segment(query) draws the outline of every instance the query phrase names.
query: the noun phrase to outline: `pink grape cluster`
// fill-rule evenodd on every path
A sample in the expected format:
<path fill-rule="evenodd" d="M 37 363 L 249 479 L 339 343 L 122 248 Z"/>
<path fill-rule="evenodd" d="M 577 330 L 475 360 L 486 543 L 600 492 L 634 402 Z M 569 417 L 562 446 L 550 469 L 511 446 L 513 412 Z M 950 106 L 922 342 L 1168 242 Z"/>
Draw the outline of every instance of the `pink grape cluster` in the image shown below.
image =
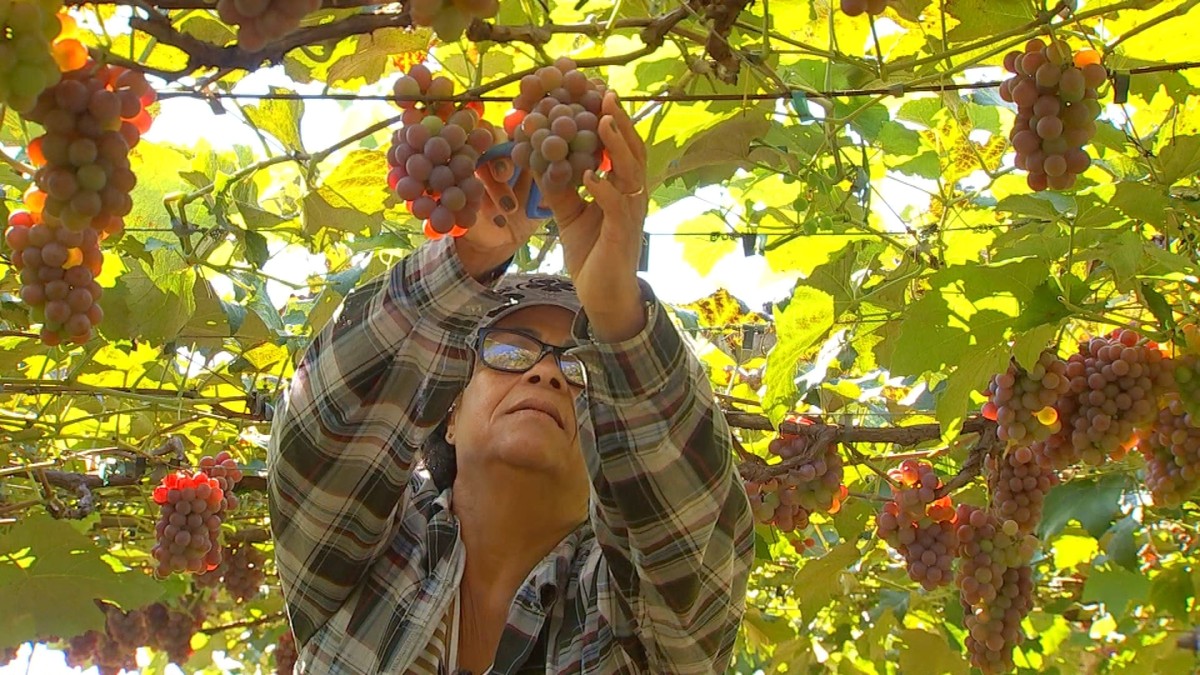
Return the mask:
<path fill-rule="evenodd" d="M 960 563 L 956 579 L 968 634 L 966 645 L 972 664 L 986 673 L 1006 672 L 1012 668 L 1012 649 L 1023 640 L 1020 623 L 1032 608 L 1032 574 L 1028 563 L 1038 546 L 1038 540 L 1033 535 L 1021 533 L 1019 524 L 1014 519 L 1004 519 L 993 512 L 962 503 L 957 510 L 957 535 Z"/>
<path fill-rule="evenodd" d="M 201 471 L 193 472 L 179 471 L 167 475 L 154 491 L 153 500 L 160 505 L 160 517 L 156 525 L 157 542 L 151 551 L 157 562 L 156 575 L 164 577 L 174 572 L 202 573 L 216 567 L 221 561 L 221 551 L 218 541 L 220 531 L 222 503 L 224 493 L 218 481 Z"/>
<path fill-rule="evenodd" d="M 953 577 L 952 566 L 956 543 L 955 513 L 948 495 L 940 497 L 936 494 L 944 485 L 930 463 L 908 459 L 888 474 L 897 485 L 892 499 L 885 504 L 877 517 L 876 524 L 878 535 L 904 557 L 909 578 L 930 590 L 949 583 Z"/>
<path fill-rule="evenodd" d="M 1004 521 L 1011 520 L 1016 522 L 1019 533 L 1032 533 L 1040 522 L 1045 496 L 1059 482 L 1054 471 L 1039 464 L 1032 447 L 1022 446 L 1011 449 L 999 456 L 990 454 L 985 461 L 991 494 L 991 509 Z"/>
<path fill-rule="evenodd" d="M 475 106 L 455 111 L 452 103 L 444 102 L 418 107 L 417 96 L 445 97 L 453 93 L 452 83 L 445 77 L 433 78 L 427 68 L 418 64 L 396 83 L 395 90 L 406 119 L 402 127 L 394 132 L 388 155 L 390 189 L 407 204 L 409 211 L 417 218 L 427 223 L 427 234 L 459 234 L 474 225 L 485 194 L 485 186 L 475 173 L 479 157 L 496 143 L 496 130 L 481 118 Z"/>
<path fill-rule="evenodd" d="M 1064 426 L 1063 432 L 1086 463 L 1099 466 L 1107 457 L 1121 458 L 1137 443 L 1137 429 L 1153 422 L 1157 415 L 1159 398 L 1174 389 L 1174 380 L 1170 362 L 1156 344 L 1144 341 L 1133 330 L 1117 329 L 1107 336 L 1093 338 L 1081 344 L 1078 352 L 1067 359 L 1067 372 L 1071 386 L 1070 394 L 1059 401 L 1060 414 L 1071 421 L 1070 427 Z"/>
<path fill-rule="evenodd" d="M 1027 171 L 1027 183 L 1034 191 L 1070 189 L 1075 183 L 1076 177 L 1090 166 L 1091 160 L 1084 147 L 1096 133 L 1096 120 L 1101 110 L 1097 89 L 1107 80 L 1107 72 L 1089 50 L 1075 55 L 1065 41 L 1055 40 L 1048 44 L 1040 39 L 1033 39 L 1026 44 L 1024 52 L 1012 51 L 1005 56 L 1004 67 L 1014 75 L 1000 85 L 999 94 L 1002 99 L 1016 104 L 1018 109 L 1010 140 L 1016 153 L 1016 167 Z"/>
<path fill-rule="evenodd" d="M 1155 504 L 1165 506 L 1177 506 L 1200 488 L 1200 426 L 1196 417 L 1188 412 L 1180 399 L 1172 398 L 1166 407 L 1160 410 L 1156 422 L 1142 431 L 1139 449 L 1146 462 L 1146 482 Z"/>
<path fill-rule="evenodd" d="M 786 533 L 807 528 L 813 512 L 836 513 L 848 493 L 843 481 L 843 461 L 832 446 L 828 446 L 820 453 L 811 453 L 807 437 L 783 433 L 768 444 L 768 452 L 784 461 L 800 458 L 786 473 L 771 478 L 765 482 L 746 481 L 745 485 L 756 520 L 761 523 L 775 526 Z"/>
<path fill-rule="evenodd" d="M 521 78 L 519 95 L 513 101 L 514 110 L 504 122 L 515 142 L 512 155 L 514 163 L 523 169 L 531 169 L 544 185 L 555 190 L 581 186 L 585 171 L 601 169 L 605 161 L 604 148 L 597 130 L 606 86 L 602 80 L 588 78 L 571 59 L 562 56 L 552 65 L 539 68 L 535 73 Z"/>
<path fill-rule="evenodd" d="M 982 409 L 983 417 L 997 422 L 997 436 L 1011 445 L 1026 444 L 1044 440 L 1062 428 L 1058 412 L 1054 406 L 1060 397 L 1069 392 L 1070 382 L 1066 375 L 1066 363 L 1048 351 L 1041 354 L 1038 361 L 1027 371 L 1013 360 L 1007 372 L 994 376 L 986 391 L 988 398 Z"/>
<path fill-rule="evenodd" d="M 244 50 L 252 53 L 263 49 L 267 44 L 285 36 L 297 29 L 305 16 L 321 9 L 321 0 L 218 0 L 217 5 L 218 15 L 223 22 L 238 26 L 237 32 L 238 44 Z"/>

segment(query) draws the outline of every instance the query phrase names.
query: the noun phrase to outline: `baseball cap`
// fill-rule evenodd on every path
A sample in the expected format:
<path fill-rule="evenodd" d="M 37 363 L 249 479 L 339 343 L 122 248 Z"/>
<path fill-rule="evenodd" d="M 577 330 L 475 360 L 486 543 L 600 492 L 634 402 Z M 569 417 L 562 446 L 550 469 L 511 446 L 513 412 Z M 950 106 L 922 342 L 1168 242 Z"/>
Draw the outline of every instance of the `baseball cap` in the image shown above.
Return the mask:
<path fill-rule="evenodd" d="M 545 305 L 561 307 L 575 314 L 581 309 L 581 304 L 572 281 L 568 277 L 560 275 L 522 273 L 504 275 L 492 291 L 505 299 L 505 303 L 487 313 L 480 323 L 480 327 L 488 327 L 514 312 L 527 307 Z"/>

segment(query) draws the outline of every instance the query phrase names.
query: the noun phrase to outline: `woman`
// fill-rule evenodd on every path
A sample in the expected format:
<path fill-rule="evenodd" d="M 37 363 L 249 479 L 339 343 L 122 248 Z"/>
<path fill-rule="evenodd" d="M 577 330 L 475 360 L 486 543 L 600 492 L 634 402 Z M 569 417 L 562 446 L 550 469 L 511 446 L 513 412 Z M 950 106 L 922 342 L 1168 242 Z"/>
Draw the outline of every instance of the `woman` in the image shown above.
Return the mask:
<path fill-rule="evenodd" d="M 523 216 L 529 171 L 513 190 L 489 176 L 484 219 L 461 238 L 426 242 L 379 280 L 351 294 L 337 319 L 319 335 L 302 360 L 277 420 L 270 448 L 269 497 L 278 568 L 303 673 L 717 673 L 727 669 L 741 618 L 753 546 L 751 514 L 733 463 L 728 427 L 713 402 L 706 376 L 648 287 L 635 275 L 646 210 L 645 147 L 612 93 L 605 98 L 600 133 L 615 167 L 604 179 L 586 176 L 587 202 L 571 190 L 544 196 L 559 226 L 569 278 L 502 274 L 512 257 L 539 225 Z M 413 473 L 414 457 L 424 452 L 432 477 Z"/>

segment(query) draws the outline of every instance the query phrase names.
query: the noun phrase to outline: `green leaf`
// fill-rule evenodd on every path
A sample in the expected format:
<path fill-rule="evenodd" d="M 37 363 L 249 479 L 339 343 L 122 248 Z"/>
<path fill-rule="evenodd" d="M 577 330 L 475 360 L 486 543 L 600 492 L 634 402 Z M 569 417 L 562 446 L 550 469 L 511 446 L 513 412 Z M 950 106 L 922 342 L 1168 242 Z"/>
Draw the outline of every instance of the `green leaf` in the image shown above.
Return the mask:
<path fill-rule="evenodd" d="M 833 299 L 827 293 L 804 286 L 797 286 L 785 307 L 777 307 L 774 316 L 776 329 L 779 339 L 768 355 L 764 379 L 766 390 L 763 397 L 764 407 L 773 424 L 777 425 L 794 404 L 797 393 L 795 378 L 797 363 L 807 350 L 825 335 L 833 324 Z"/>
<path fill-rule="evenodd" d="M 1164 331 L 1172 331 L 1176 325 L 1173 310 L 1165 297 L 1148 283 L 1144 282 L 1140 286 L 1140 290 L 1147 307 L 1160 323 Z"/>
<path fill-rule="evenodd" d="M 1187 567 L 1178 565 L 1165 569 L 1152 579 L 1149 595 L 1150 602 L 1156 609 L 1169 613 L 1181 622 L 1189 622 L 1189 600 L 1195 597 L 1196 590 L 1192 575 Z M 1130 571 L 1137 572 L 1136 566 Z"/>
<path fill-rule="evenodd" d="M 946 674 L 969 673 L 970 665 L 956 646 L 952 646 L 946 635 L 919 629 L 906 629 L 899 634 L 902 645 L 899 660 L 900 673 L 933 673 Z"/>
<path fill-rule="evenodd" d="M 949 0 L 944 4 L 947 12 L 960 22 L 946 34 L 953 43 L 993 36 L 1024 25 L 1034 18 L 1033 5 L 1023 0 Z"/>
<path fill-rule="evenodd" d="M 1038 534 L 1041 539 L 1048 540 L 1060 532 L 1072 520 L 1078 520 L 1093 537 L 1099 538 L 1107 531 L 1119 509 L 1119 501 L 1124 491 L 1126 479 L 1121 475 L 1109 474 L 1097 479 L 1077 477 L 1052 489 L 1047 495 L 1044 503 L 1042 520 L 1038 528 Z"/>
<path fill-rule="evenodd" d="M 1021 194 L 1005 197 L 995 206 L 998 211 L 1007 211 L 1017 215 L 1029 216 L 1034 218 L 1053 221 L 1065 214 L 1069 206 L 1057 199 L 1046 196 L 1038 196 Z"/>
<path fill-rule="evenodd" d="M 366 149 L 356 149 L 346 155 L 336 168 L 325 178 L 323 187 L 332 191 L 340 198 L 365 214 L 374 214 L 382 212 L 390 195 L 385 178 L 389 170 L 385 152 Z"/>
<path fill-rule="evenodd" d="M 1007 368 L 1009 357 L 1009 351 L 1006 344 L 995 344 L 988 346 L 971 346 L 963 354 L 963 359 L 946 380 L 945 387 L 937 393 L 936 417 L 941 426 L 943 441 L 949 441 L 958 435 L 962 421 L 971 405 L 970 394 L 984 389 L 991 377 Z"/>
<path fill-rule="evenodd" d="M 247 261 L 252 263 L 256 268 L 261 269 L 269 259 L 269 252 L 266 238 L 261 234 L 252 230 L 248 230 L 244 232 Z"/>
<path fill-rule="evenodd" d="M 4 598 L 5 611 L 0 614 L 0 648 L 11 647 L 25 641 L 52 636 L 73 636 L 104 627 L 104 615 L 94 602 L 95 598 L 110 601 L 126 609 L 144 606 L 158 599 L 163 590 L 147 576 L 137 572 L 119 573 L 101 557 L 105 552 L 65 521 L 56 520 L 46 515 L 28 515 L 15 524 L 0 528 L 0 597 Z"/>
<path fill-rule="evenodd" d="M 302 100 L 264 99 L 257 105 L 245 105 L 243 111 L 250 122 L 259 129 L 269 133 L 281 142 L 288 150 L 304 152 L 304 147 L 300 131 L 300 121 L 304 113 L 304 105 Z M 271 87 L 270 92 L 277 94 L 295 93 L 290 90 L 279 87 Z"/>
<path fill-rule="evenodd" d="M 368 232 L 374 234 L 383 222 L 382 213 L 368 214 L 359 209 L 357 205 L 341 196 L 335 189 L 324 185 L 309 192 L 303 197 L 303 212 L 304 232 L 312 236 L 324 228 L 354 233 Z"/>
<path fill-rule="evenodd" d="M 392 55 L 399 53 L 411 48 L 413 41 L 410 31 L 400 28 L 382 28 L 367 34 L 357 36 L 352 40 L 355 48 L 354 53 L 338 58 L 330 67 L 325 81 L 330 85 L 350 89 L 354 89 L 377 82 L 388 72 Z"/>
<path fill-rule="evenodd" d="M 925 151 L 913 158 L 897 165 L 891 168 L 899 172 L 915 176 L 931 179 L 936 179 L 941 173 L 941 165 L 938 155 L 932 151 Z"/>
<path fill-rule="evenodd" d="M 807 561 L 798 571 L 793 578 L 791 584 L 796 596 L 797 609 L 806 622 L 811 621 L 815 614 L 840 592 L 839 574 L 861 557 L 854 540 L 847 540 L 834 547 L 821 558 Z"/>
<path fill-rule="evenodd" d="M 1139 527 L 1139 523 L 1131 515 L 1119 520 L 1111 530 L 1111 537 L 1106 548 L 1106 557 L 1115 563 L 1131 571 L 1139 571 L 1139 559 L 1137 553 L 1139 545 L 1135 539 L 1134 534 Z"/>
<path fill-rule="evenodd" d="M 1147 597 L 1150 586 L 1150 582 L 1144 575 L 1121 568 L 1107 568 L 1092 571 L 1088 576 L 1083 588 L 1082 600 L 1086 602 L 1095 601 L 1104 603 L 1106 611 L 1115 617 L 1122 617 L 1131 606 L 1135 606 Z"/>
<path fill-rule="evenodd" d="M 945 371 L 964 362 L 969 348 L 975 346 L 986 349 L 1006 341 L 1006 333 L 1034 299 L 1035 289 L 1049 276 L 1046 263 L 1031 259 L 1002 265 L 962 265 L 949 267 L 929 277 L 930 290 L 908 306 L 902 319 L 901 330 L 889 367 L 895 375 L 912 375 Z"/>
<path fill-rule="evenodd" d="M 154 340 L 166 340 L 174 338 L 187 323 L 195 308 L 193 287 L 197 274 L 175 251 L 160 248 L 149 252 L 154 262 L 151 266 L 137 259 L 124 259 L 128 269 L 120 278 L 120 283 L 105 292 L 105 316 L 101 325 L 103 333 L 109 337 Z"/>
<path fill-rule="evenodd" d="M 1124 181 L 1117 185 L 1115 192 L 1109 203 L 1122 211 L 1129 218 L 1151 224 L 1160 227 L 1165 223 L 1170 201 L 1164 190 L 1158 184 Z"/>
<path fill-rule="evenodd" d="M 1163 148 L 1158 157 L 1160 168 L 1159 180 L 1165 185 L 1169 186 L 1182 179 L 1200 171 L 1200 135 L 1176 136 Z"/>

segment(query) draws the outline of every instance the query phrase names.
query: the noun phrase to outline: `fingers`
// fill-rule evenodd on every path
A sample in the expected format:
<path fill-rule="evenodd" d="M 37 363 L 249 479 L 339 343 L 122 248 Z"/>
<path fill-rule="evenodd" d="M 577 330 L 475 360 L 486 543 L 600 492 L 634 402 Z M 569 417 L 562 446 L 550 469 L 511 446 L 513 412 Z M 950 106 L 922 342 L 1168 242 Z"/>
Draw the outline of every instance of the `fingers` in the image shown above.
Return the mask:
<path fill-rule="evenodd" d="M 601 111 L 602 115 L 610 116 L 615 120 L 618 130 L 634 156 L 639 162 L 644 164 L 647 155 L 645 145 L 633 122 L 619 102 L 615 92 L 609 91 L 604 97 Z"/>
<path fill-rule="evenodd" d="M 570 187 L 563 189 L 549 189 L 539 181 L 539 186 L 542 191 L 542 205 L 547 208 L 553 213 L 555 221 L 560 229 L 568 227 L 585 209 L 586 204 L 576 189 Z"/>
<path fill-rule="evenodd" d="M 485 187 L 485 198 L 489 198 L 504 214 L 512 214 L 517 210 L 518 202 L 513 187 L 508 186 L 507 177 L 511 175 L 513 169 L 511 159 L 505 158 L 500 158 L 490 162 L 476 171 L 476 175 L 483 183 Z M 498 177 L 505 176 L 504 180 Z"/>
<path fill-rule="evenodd" d="M 625 193 L 616 185 L 611 176 L 601 180 L 593 170 L 584 175 L 584 187 L 600 209 L 608 216 L 623 222 L 623 226 L 634 227 L 641 229 L 644 224 L 648 203 L 648 199 L 644 192 L 636 194 Z"/>

